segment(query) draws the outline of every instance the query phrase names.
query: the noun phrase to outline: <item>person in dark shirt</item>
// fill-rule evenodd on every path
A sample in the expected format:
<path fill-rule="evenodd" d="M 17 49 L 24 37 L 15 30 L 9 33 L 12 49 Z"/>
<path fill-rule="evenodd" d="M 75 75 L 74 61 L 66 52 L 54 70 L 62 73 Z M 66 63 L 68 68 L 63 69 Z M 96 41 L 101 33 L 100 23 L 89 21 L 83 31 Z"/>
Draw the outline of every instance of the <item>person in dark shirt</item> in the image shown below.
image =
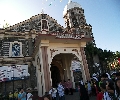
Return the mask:
<path fill-rule="evenodd" d="M 120 79 L 120 72 L 119 72 L 117 73 L 116 74 L 116 79 Z"/>
<path fill-rule="evenodd" d="M 107 74 L 105 73 L 101 75 L 101 80 L 106 86 L 107 82 L 108 82 L 114 85 L 114 81 L 113 83 L 112 79 L 109 79 Z"/>
<path fill-rule="evenodd" d="M 80 100 L 89 100 L 88 92 L 87 91 L 84 84 L 83 85 L 81 81 L 79 84 L 80 88 Z"/>

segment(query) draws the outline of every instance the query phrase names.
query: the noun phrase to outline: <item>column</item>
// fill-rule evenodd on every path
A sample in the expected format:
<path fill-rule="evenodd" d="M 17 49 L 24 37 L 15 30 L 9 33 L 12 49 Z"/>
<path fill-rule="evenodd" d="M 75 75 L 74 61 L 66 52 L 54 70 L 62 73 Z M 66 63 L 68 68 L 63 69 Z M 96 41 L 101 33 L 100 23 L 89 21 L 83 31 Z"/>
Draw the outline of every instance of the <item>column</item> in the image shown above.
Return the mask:
<path fill-rule="evenodd" d="M 80 49 L 82 58 L 84 70 L 85 70 L 86 80 L 90 80 L 90 75 L 87 62 L 85 53 L 84 48 L 85 47 L 81 47 Z"/>
<path fill-rule="evenodd" d="M 43 70 L 44 74 L 45 86 L 46 92 L 48 92 L 51 87 L 50 80 L 49 66 L 48 61 L 48 57 L 47 50 L 47 46 L 42 46 L 41 48 L 42 56 Z"/>

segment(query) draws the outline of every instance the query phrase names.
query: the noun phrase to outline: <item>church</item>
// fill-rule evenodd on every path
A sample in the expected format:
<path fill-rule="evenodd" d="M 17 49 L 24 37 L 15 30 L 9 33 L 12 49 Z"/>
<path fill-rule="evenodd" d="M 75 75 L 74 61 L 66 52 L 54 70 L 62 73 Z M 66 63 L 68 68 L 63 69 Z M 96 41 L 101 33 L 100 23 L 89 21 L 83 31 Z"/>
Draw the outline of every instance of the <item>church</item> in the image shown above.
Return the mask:
<path fill-rule="evenodd" d="M 65 27 L 64 27 L 57 23 L 55 19 L 48 15 L 43 13 L 33 16 L 31 18 L 4 29 L 0 29 L 0 66 L 23 65 L 28 65 L 28 71 L 30 74 L 28 81 L 28 87 L 36 87 L 38 91 L 38 96 L 43 96 L 45 92 L 49 91 L 50 87 L 56 85 L 58 81 L 70 79 L 73 83 L 73 87 L 75 88 L 75 74 L 72 69 L 71 64 L 72 61 L 75 60 L 80 62 L 81 77 L 82 77 L 84 81 L 89 80 L 90 80 L 90 76 L 87 62 L 85 53 L 84 48 L 88 42 L 94 42 L 93 38 L 92 27 L 91 25 L 86 23 L 86 21 L 84 13 L 84 9 L 76 2 L 69 1 L 67 5 L 65 7 L 63 13 L 63 18 L 65 23 Z M 13 88 L 15 89 L 18 87 L 16 86 Z"/>

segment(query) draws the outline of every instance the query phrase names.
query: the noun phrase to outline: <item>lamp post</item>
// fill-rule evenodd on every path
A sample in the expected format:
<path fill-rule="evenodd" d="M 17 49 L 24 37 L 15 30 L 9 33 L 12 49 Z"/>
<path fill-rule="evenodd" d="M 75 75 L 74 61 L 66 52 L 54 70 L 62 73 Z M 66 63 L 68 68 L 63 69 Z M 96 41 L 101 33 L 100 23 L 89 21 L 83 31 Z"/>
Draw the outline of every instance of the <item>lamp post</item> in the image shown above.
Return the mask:
<path fill-rule="evenodd" d="M 21 77 L 22 81 L 22 88 L 24 88 L 23 84 L 23 80 L 25 80 L 25 75 L 24 74 L 26 71 L 26 69 L 22 69 L 21 75 L 22 73 Z"/>
<path fill-rule="evenodd" d="M 13 77 L 13 100 L 14 98 L 14 69 L 12 71 L 13 75 L 12 79 Z"/>

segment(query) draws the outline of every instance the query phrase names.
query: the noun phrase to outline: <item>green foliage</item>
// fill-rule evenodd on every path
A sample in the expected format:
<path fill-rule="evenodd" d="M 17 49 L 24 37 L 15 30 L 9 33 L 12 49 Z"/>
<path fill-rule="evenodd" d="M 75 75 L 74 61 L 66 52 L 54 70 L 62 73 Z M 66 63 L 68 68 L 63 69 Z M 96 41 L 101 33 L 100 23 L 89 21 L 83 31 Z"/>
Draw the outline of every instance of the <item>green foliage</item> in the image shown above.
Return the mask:
<path fill-rule="evenodd" d="M 115 53 L 109 50 L 102 50 L 101 48 L 93 47 L 95 46 L 91 43 L 88 43 L 85 48 L 85 51 L 87 60 L 91 60 L 87 62 L 90 62 L 88 64 L 89 66 L 93 66 L 94 63 L 93 58 L 96 54 L 97 55 L 99 59 L 101 67 L 105 66 L 104 67 L 103 70 L 106 69 L 108 64 L 109 63 L 114 61 L 114 59 L 119 58 L 120 58 L 120 52 L 116 51 Z M 105 67 L 106 65 L 106 68 Z"/>

